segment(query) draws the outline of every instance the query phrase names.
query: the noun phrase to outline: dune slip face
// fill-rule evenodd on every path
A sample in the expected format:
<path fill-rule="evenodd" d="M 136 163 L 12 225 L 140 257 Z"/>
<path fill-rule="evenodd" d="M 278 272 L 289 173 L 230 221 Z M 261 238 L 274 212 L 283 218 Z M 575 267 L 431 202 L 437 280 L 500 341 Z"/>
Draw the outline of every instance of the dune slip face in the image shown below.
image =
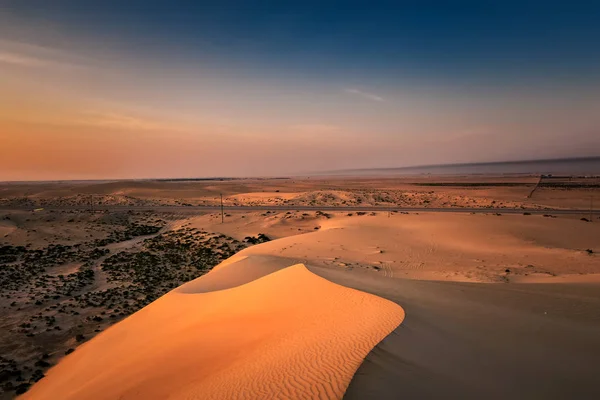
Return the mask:
<path fill-rule="evenodd" d="M 332 283 L 308 271 L 301 263 L 230 289 L 201 293 L 188 289 L 184 291 L 176 289 L 83 345 L 57 365 L 22 398 L 27 399 L 233 399 L 338 399 L 342 397 L 358 367 L 371 349 L 400 324 L 404 317 L 404 310 L 392 301 Z"/>

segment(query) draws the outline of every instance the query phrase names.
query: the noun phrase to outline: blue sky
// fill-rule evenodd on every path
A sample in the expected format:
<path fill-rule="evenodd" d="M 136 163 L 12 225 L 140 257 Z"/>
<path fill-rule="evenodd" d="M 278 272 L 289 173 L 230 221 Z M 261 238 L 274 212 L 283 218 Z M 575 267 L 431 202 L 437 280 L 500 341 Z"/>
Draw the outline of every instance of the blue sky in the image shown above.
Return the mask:
<path fill-rule="evenodd" d="M 406 165 L 595 155 L 600 153 L 600 45 L 600 2 L 481 1 L 339 2 L 132 1 L 10 0 L 0 2 L 0 88 L 15 95 L 0 101 L 0 123 L 13 146 L 19 147 L 17 136 L 60 144 L 77 142 L 76 151 L 85 153 L 102 138 L 123 142 L 122 147 L 146 155 L 164 148 L 165 141 L 181 143 L 164 150 L 169 167 L 162 173 L 143 157 L 134 165 L 120 161 L 116 169 L 94 171 L 91 167 L 75 173 L 67 167 L 75 161 L 59 159 L 15 167 L 9 176 L 38 176 L 37 170 L 44 167 L 45 174 L 75 177 L 101 176 L 210 175 L 219 170 L 232 175 L 282 173 L 323 169 L 402 166 Z M 224 166 L 215 155 L 232 154 L 235 160 Z M 289 148 L 296 148 L 295 154 L 282 156 Z M 184 155 L 191 147 L 197 150 L 193 155 Z"/>
<path fill-rule="evenodd" d="M 129 50 L 169 52 L 187 50 L 199 56 L 205 54 L 225 60 L 248 60 L 249 64 L 301 70 L 324 68 L 326 72 L 337 71 L 344 66 L 366 74 L 376 71 L 392 76 L 400 70 L 446 75 L 474 73 L 482 77 L 502 72 L 507 68 L 524 75 L 575 71 L 590 74 L 596 73 L 600 56 L 597 41 L 600 36 L 600 3 L 575 1 L 421 1 L 395 2 L 309 1 L 305 2 L 241 1 L 105 1 L 91 2 L 56 0 L 18 0 L 5 2 L 5 10 L 32 21 L 50 21 L 73 33 L 118 42 Z M 449 68 L 446 72 L 440 68 L 444 63 Z"/>

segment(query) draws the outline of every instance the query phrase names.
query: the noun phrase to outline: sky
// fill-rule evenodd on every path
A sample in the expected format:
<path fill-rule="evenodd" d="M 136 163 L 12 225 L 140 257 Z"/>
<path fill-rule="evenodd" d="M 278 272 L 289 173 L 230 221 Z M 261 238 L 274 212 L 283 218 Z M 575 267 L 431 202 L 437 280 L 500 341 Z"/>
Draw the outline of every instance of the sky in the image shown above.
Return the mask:
<path fill-rule="evenodd" d="M 600 1 L 364 1 L 157 1 L 0 0 L 0 180 L 110 179 L 230 176 L 277 176 L 346 169 L 595 156 L 600 154 Z"/>

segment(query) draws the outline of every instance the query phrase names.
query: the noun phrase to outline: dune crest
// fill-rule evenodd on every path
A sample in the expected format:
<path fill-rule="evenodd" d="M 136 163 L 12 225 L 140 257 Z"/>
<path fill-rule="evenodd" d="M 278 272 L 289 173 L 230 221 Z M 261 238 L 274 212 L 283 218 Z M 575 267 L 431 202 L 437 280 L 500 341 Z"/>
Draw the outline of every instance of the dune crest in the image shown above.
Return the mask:
<path fill-rule="evenodd" d="M 405 312 L 395 303 L 372 295 L 332 283 L 308 271 L 301 263 L 278 271 L 246 284 L 228 289 L 202 293 L 173 291 L 80 347 L 56 366 L 22 398 L 27 399 L 116 399 L 245 399 L 258 398 L 333 399 L 342 397 L 358 367 L 371 349 L 402 322 Z"/>

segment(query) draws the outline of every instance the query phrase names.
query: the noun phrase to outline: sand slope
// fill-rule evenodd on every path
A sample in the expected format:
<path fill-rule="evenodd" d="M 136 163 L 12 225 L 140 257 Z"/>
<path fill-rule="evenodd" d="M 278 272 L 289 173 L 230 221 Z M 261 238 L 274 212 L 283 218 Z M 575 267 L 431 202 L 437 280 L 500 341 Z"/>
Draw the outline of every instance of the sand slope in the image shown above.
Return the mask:
<path fill-rule="evenodd" d="M 600 224 L 583 222 L 573 218 L 546 218 L 542 216 L 449 214 L 437 213 L 408 215 L 380 213 L 375 216 L 368 215 L 347 217 L 338 214 L 329 219 L 322 218 L 312 222 L 320 228 L 305 234 L 289 236 L 244 250 L 238 256 L 264 256 L 285 258 L 288 266 L 293 263 L 349 269 L 364 269 L 384 276 L 425 280 L 441 280 L 494 283 L 540 282 L 597 281 L 600 270 Z M 222 225 L 216 223 L 212 228 L 228 233 L 240 226 L 245 228 L 264 218 L 258 214 L 241 220 L 233 218 Z M 274 220 L 250 233 L 262 232 L 272 236 L 287 233 Z M 588 254 L 585 249 L 593 249 L 594 254 Z"/>
<path fill-rule="evenodd" d="M 176 399 L 309 398 L 332 399 L 342 397 L 354 373 L 370 350 L 402 322 L 404 313 L 401 307 L 385 299 L 334 284 L 310 272 L 302 265 L 295 265 L 240 286 L 225 290 L 201 293 L 193 289 L 204 277 L 173 291 L 80 347 L 55 367 L 22 398 L 27 399 L 145 399 L 172 398 Z"/>
<path fill-rule="evenodd" d="M 399 327 L 373 349 L 358 369 L 344 395 L 345 399 L 450 398 L 471 399 L 531 399 L 600 398 L 600 386 L 596 383 L 600 346 L 600 285 L 595 284 L 600 268 L 600 225 L 587 223 L 574 218 L 545 218 L 541 216 L 449 215 L 440 214 L 379 216 L 336 217 L 319 220 L 320 229 L 307 234 L 287 237 L 243 250 L 236 257 L 265 260 L 262 264 L 275 268 L 294 262 L 303 262 L 313 272 L 331 281 L 391 300 L 402 306 L 408 315 Z M 211 273 L 236 276 L 239 281 L 254 279 L 264 271 L 224 264 Z M 276 224 L 259 227 L 267 234 L 282 232 Z M 238 221 L 232 219 L 230 226 L 223 226 L 233 232 Z M 252 218 L 247 216 L 242 224 L 252 227 Z M 586 254 L 585 248 L 594 249 L 594 254 Z M 547 284 L 527 284 L 533 281 Z"/>
<path fill-rule="evenodd" d="M 405 321 L 373 350 L 359 368 L 345 394 L 344 399 L 490 399 L 600 399 L 600 386 L 598 382 L 598 361 L 600 354 L 600 284 L 497 284 L 425 281 L 391 278 L 356 270 L 350 272 L 338 269 L 312 267 L 312 271 L 334 282 L 366 291 L 399 303 L 406 312 Z"/>
<path fill-rule="evenodd" d="M 7 236 L 16 230 L 16 227 L 6 224 L 4 224 L 0 223 L 0 237 L 4 237 Z"/>

